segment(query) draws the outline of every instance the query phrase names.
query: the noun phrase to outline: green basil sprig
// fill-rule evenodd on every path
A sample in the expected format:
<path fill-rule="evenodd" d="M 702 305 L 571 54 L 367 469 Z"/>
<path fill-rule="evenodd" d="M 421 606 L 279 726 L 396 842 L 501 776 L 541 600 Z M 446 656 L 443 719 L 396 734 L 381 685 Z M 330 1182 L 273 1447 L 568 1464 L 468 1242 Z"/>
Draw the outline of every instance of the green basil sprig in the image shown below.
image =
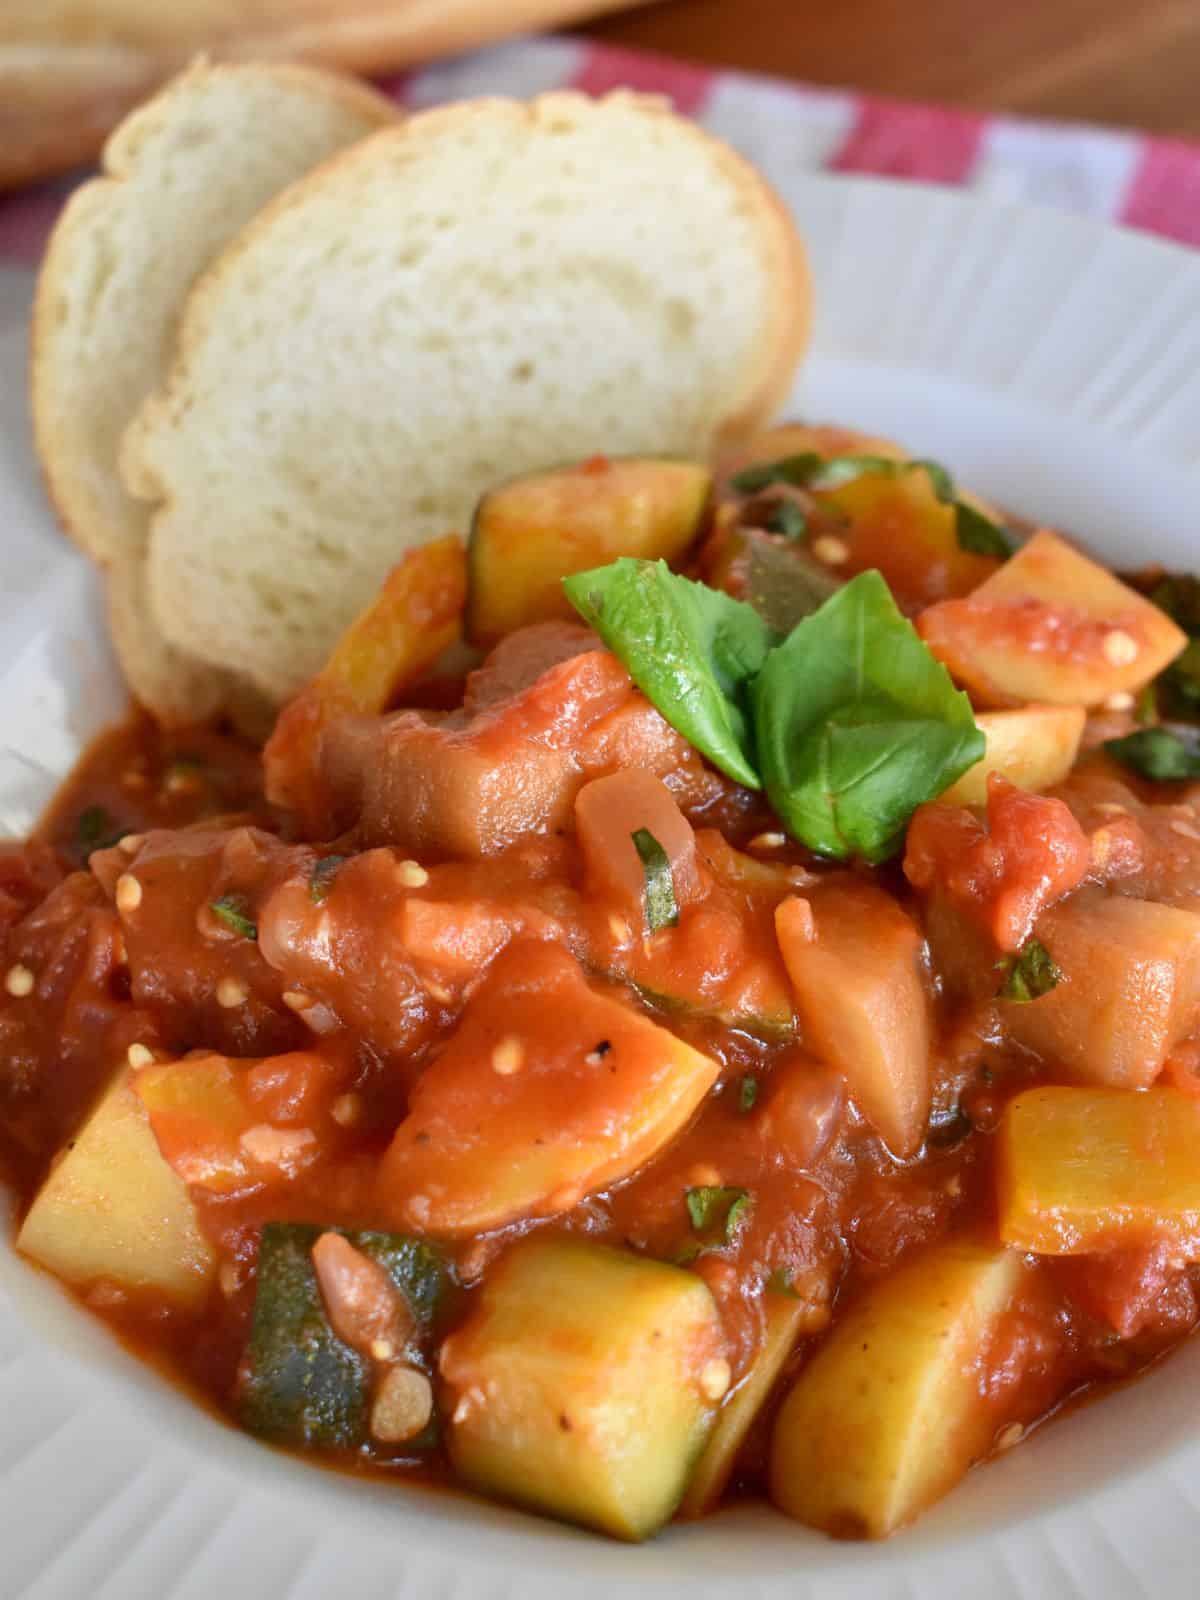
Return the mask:
<path fill-rule="evenodd" d="M 754 682 L 751 696 L 760 769 L 770 802 L 790 832 L 818 854 L 840 859 L 856 855 L 877 863 L 896 851 L 915 807 L 940 793 L 984 755 L 986 744 L 967 699 L 899 611 L 880 573 L 871 570 L 853 579 L 811 616 L 800 622 L 782 645 L 772 651 Z"/>
<path fill-rule="evenodd" d="M 671 573 L 665 564 L 626 559 L 565 580 L 566 591 L 584 618 L 592 623 L 663 717 L 725 772 L 752 789 L 765 787 L 772 804 L 791 834 L 817 853 L 840 860 L 857 855 L 876 863 L 896 851 L 914 808 L 943 791 L 985 754 L 985 738 L 975 725 L 970 703 L 899 611 L 879 572 L 863 573 L 841 588 L 778 643 L 751 606 Z"/>
<path fill-rule="evenodd" d="M 573 605 L 627 668 L 633 680 L 666 719 L 717 767 L 746 788 L 760 789 L 761 782 L 753 761 L 751 732 L 744 704 L 747 685 L 761 667 L 773 640 L 768 626 L 753 609 L 727 595 L 672 573 L 665 563 L 622 558 L 611 564 L 566 578 L 563 586 Z"/>

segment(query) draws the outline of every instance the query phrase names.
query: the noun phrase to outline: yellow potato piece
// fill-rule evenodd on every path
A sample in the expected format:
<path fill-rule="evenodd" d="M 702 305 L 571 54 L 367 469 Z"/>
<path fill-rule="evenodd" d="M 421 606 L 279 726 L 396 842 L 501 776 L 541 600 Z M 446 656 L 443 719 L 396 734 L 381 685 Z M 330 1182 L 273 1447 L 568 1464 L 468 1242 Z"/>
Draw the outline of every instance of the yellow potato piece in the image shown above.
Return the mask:
<path fill-rule="evenodd" d="M 77 1137 L 70 1143 L 38 1193 L 18 1235 L 18 1249 L 74 1286 L 105 1279 L 132 1291 L 152 1291 L 184 1309 L 198 1309 L 208 1293 L 214 1266 L 213 1251 L 201 1233 L 186 1187 L 160 1154 L 145 1108 L 130 1084 L 129 1070 L 122 1066 Z"/>
<path fill-rule="evenodd" d="M 988 777 L 994 772 L 1023 789 L 1039 793 L 1063 781 L 1074 765 L 1087 716 L 1083 706 L 1026 706 L 1019 709 L 978 714 L 976 722 L 988 741 L 985 756 L 940 796 L 945 803 L 973 806 L 986 805 Z"/>
<path fill-rule="evenodd" d="M 949 1490 L 990 1446 L 999 1419 L 981 1397 L 980 1371 L 989 1338 L 1010 1304 L 1025 1269 L 1018 1254 L 973 1243 L 956 1243 L 929 1250 L 881 1281 L 850 1310 L 801 1374 L 782 1407 L 774 1429 L 769 1472 L 770 1495 L 781 1510 L 803 1522 L 838 1536 L 885 1537 Z"/>
<path fill-rule="evenodd" d="M 1186 1255 L 1200 1256 L 1200 1101 L 1168 1087 L 1141 1092 L 1125 1089 L 1052 1086 L 1024 1091 L 1006 1106 L 998 1140 L 998 1191 L 1001 1235 L 1010 1245 L 1040 1254 L 1069 1255 L 1123 1247 L 1154 1236 L 1172 1236 Z"/>

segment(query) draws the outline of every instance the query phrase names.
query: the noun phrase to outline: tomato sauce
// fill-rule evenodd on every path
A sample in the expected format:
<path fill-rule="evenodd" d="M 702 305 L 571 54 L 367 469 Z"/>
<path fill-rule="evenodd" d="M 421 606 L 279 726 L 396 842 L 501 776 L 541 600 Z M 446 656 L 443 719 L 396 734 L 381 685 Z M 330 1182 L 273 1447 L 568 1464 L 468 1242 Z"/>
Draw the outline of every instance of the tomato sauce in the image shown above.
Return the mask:
<path fill-rule="evenodd" d="M 24 1208 L 115 1062 L 136 1042 L 156 1049 L 205 1048 L 264 1058 L 249 1076 L 250 1115 L 278 1131 L 305 1130 L 304 1160 L 283 1181 L 192 1185 L 202 1228 L 219 1257 L 218 1287 L 198 1317 L 103 1282 L 82 1293 L 86 1304 L 125 1338 L 225 1411 L 232 1409 L 253 1308 L 259 1232 L 267 1220 L 383 1226 L 374 1176 L 415 1082 L 454 1028 L 465 983 L 453 948 L 442 975 L 398 1023 L 312 1032 L 253 954 L 238 966 L 237 939 L 217 946 L 225 975 L 260 996 L 259 1014 L 234 1038 L 218 1008 L 203 1014 L 189 988 L 208 953 L 187 928 L 197 902 L 215 885 L 209 840 L 250 839 L 258 873 L 277 881 L 297 849 L 262 796 L 257 752 L 236 740 L 204 732 L 169 738 L 141 719 L 102 737 L 84 758 L 30 845 L 4 855 L 6 966 L 38 971 L 36 990 L 0 1004 L 0 1116 L 7 1173 Z M 685 1131 L 643 1169 L 539 1225 L 690 1263 L 712 1291 L 730 1342 L 734 1383 L 749 1369 L 763 1336 L 763 1284 L 783 1285 L 804 1303 L 802 1334 L 784 1373 L 798 1371 L 847 1303 L 910 1254 L 950 1234 L 994 1225 L 994 1134 L 1006 1100 L 1047 1074 L 1037 1059 L 1005 1037 L 989 1005 L 954 994 L 936 970 L 925 977 L 934 1000 L 933 1113 L 916 1159 L 897 1161 L 855 1106 L 841 1077 L 800 1042 L 718 1020 L 731 968 L 758 970 L 764 994 L 779 967 L 770 911 L 791 888 L 817 883 L 831 871 L 763 827 L 752 811 L 701 837 L 705 876 L 737 845 L 764 869 L 761 883 L 686 909 L 661 961 L 643 951 L 635 978 L 648 1012 L 719 1065 L 719 1080 Z M 1193 1327 L 1198 1311 L 1191 1273 L 1161 1244 L 1115 1255 L 1041 1262 L 979 1363 L 1001 1448 L 1083 1386 L 1133 1372 Z M 447 896 L 473 908 L 468 967 L 517 932 L 552 932 L 600 968 L 622 941 L 608 926 L 618 912 L 582 895 L 584 869 L 574 840 L 552 837 L 488 860 L 432 868 Z M 113 909 L 114 838 L 170 829 L 168 880 L 190 904 L 180 922 L 154 922 L 134 963 L 169 975 L 154 995 L 129 974 L 134 948 Z M 696 1255 L 686 1193 L 718 1187 L 752 1194 L 748 1219 L 727 1242 L 717 1231 Z M 388 903 L 362 856 L 343 884 L 339 919 L 375 939 Z M 466 1298 L 525 1220 L 451 1245 Z M 1010 828 L 1002 864 L 983 877 L 1042 881 L 1046 836 L 1027 828 L 1025 850 Z M 749 1433 L 730 1492 L 743 1493 L 760 1483 L 770 1407 Z M 948 823 L 930 818 L 910 858 L 910 875 L 927 882 Z M 405 1453 L 378 1449 L 342 1462 L 392 1472 Z M 198 894 L 178 842 L 208 849 Z M 426 1453 L 407 1470 L 439 1480 L 449 1475 L 443 1457 Z M 167 1155 L 187 1153 L 188 1130 L 158 1128 Z M 878 875 L 904 905 L 912 893 L 894 866 Z M 712 1008 L 670 1002 L 679 990 L 713 996 Z M 322 1000 L 353 1016 L 334 975 Z M 489 933 L 486 906 L 510 920 Z"/>

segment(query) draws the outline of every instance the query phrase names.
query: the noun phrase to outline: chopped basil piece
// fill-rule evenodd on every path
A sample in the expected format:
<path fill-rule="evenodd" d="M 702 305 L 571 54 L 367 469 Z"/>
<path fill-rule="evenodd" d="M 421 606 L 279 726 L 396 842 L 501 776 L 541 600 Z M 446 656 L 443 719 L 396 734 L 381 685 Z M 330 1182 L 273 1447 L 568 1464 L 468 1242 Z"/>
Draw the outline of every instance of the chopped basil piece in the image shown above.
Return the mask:
<path fill-rule="evenodd" d="M 312 867 L 309 880 L 309 892 L 311 901 L 315 904 L 320 904 L 326 899 L 338 870 L 347 858 L 341 855 L 331 855 L 319 859 Z"/>
<path fill-rule="evenodd" d="M 100 849 L 110 847 L 118 842 L 123 833 L 105 808 L 98 805 L 86 807 L 78 819 L 76 833 L 79 849 L 85 857 Z"/>
<path fill-rule="evenodd" d="M 733 1242 L 753 1203 L 749 1190 L 728 1186 L 701 1186 L 688 1189 L 686 1193 L 686 1204 L 693 1229 L 700 1234 L 717 1233 L 722 1244 Z"/>
<path fill-rule="evenodd" d="M 645 881 L 644 905 L 646 924 L 650 932 L 676 925 L 680 918 L 670 863 L 665 851 L 651 832 L 645 828 L 635 830 L 630 836 L 642 864 Z"/>
<path fill-rule="evenodd" d="M 808 520 L 804 512 L 794 501 L 783 500 L 774 506 L 764 520 L 764 526 L 767 531 L 781 535 L 790 540 L 799 540 L 804 538 L 808 531 Z"/>
<path fill-rule="evenodd" d="M 757 1100 L 759 1087 L 758 1079 L 752 1074 L 747 1074 L 740 1080 L 739 1091 L 739 1108 L 743 1113 L 748 1112 L 753 1108 Z"/>
<path fill-rule="evenodd" d="M 1063 978 L 1063 974 L 1044 945 L 1036 938 L 1030 938 L 1016 958 L 1008 964 L 1007 972 L 998 992 L 998 999 L 1018 1003 L 1029 1003 L 1047 994 L 1055 988 Z"/>
<path fill-rule="evenodd" d="M 248 913 L 248 903 L 245 897 L 239 894 L 229 894 L 210 902 L 210 909 L 219 921 L 239 935 L 252 940 L 257 938 L 257 926 Z"/>
<path fill-rule="evenodd" d="M 1106 741 L 1103 748 L 1121 764 L 1154 781 L 1180 781 L 1200 778 L 1200 732 L 1184 727 L 1153 726 L 1142 728 L 1124 737 Z"/>
<path fill-rule="evenodd" d="M 728 482 L 739 495 L 756 493 L 777 483 L 787 483 L 801 487 L 809 482 L 814 472 L 824 464 L 824 458 L 816 452 L 809 451 L 750 466 L 733 475 Z"/>
<path fill-rule="evenodd" d="M 752 755 L 753 744 L 744 704 L 748 683 L 759 669 L 773 640 L 770 629 L 754 609 L 726 594 L 672 573 L 665 563 L 622 558 L 613 563 L 564 579 L 564 591 L 577 610 L 627 668 L 636 685 L 671 724 L 721 771 L 747 788 L 762 788 Z"/>
<path fill-rule="evenodd" d="M 819 854 L 838 859 L 859 856 L 876 863 L 896 852 L 915 807 L 939 794 L 984 755 L 985 743 L 968 701 L 898 609 L 880 573 L 870 570 L 849 582 L 811 616 L 800 622 L 782 645 L 771 651 L 750 690 L 758 757 L 770 801 L 792 835 Z"/>
<path fill-rule="evenodd" d="M 1010 558 L 1014 552 L 1014 544 L 1005 530 L 974 507 L 960 499 L 955 502 L 956 536 L 960 549 L 971 553 L 994 557 L 1002 561 Z"/>

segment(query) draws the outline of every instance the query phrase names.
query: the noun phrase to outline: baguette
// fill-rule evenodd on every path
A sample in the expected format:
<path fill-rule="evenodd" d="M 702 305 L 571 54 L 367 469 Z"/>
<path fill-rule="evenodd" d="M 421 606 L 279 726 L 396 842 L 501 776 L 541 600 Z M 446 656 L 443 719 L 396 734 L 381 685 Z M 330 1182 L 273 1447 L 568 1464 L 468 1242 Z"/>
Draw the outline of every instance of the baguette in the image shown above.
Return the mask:
<path fill-rule="evenodd" d="M 391 102 L 352 81 L 301 67 L 198 66 L 187 71 L 121 126 L 106 146 L 105 175 L 79 189 L 65 208 L 46 252 L 35 296 L 31 393 L 35 440 L 49 494 L 70 537 L 110 572 L 110 620 L 119 657 L 135 696 L 165 724 L 201 720 L 224 708 L 230 696 L 227 673 L 190 658 L 163 639 L 145 605 L 146 512 L 122 487 L 116 465 L 121 432 L 149 393 L 162 381 L 179 310 L 196 275 L 269 198 L 328 155 L 395 119 Z"/>
<path fill-rule="evenodd" d="M 699 458 L 761 425 L 785 396 L 808 333 L 811 295 L 806 260 L 791 222 L 766 182 L 734 152 L 655 100 L 620 92 L 598 101 L 563 91 L 524 104 L 488 99 L 437 109 L 381 132 L 316 169 L 265 209 L 200 280 L 183 317 L 176 361 L 164 390 L 149 400 L 127 434 L 121 458 L 128 488 L 154 505 L 149 564 L 151 607 L 169 640 L 212 664 L 234 661 L 272 700 L 283 700 L 319 668 L 333 642 L 407 548 L 466 525 L 479 494 L 499 478 L 591 453 L 678 453 Z"/>
<path fill-rule="evenodd" d="M 386 73 L 518 33 L 557 27 L 622 7 L 628 0 L 398 0 L 174 0 L 6 0 L 0 6 L 0 189 L 26 182 L 94 157 L 108 131 L 142 99 L 201 51 L 217 59 L 290 60 L 369 74 Z"/>

